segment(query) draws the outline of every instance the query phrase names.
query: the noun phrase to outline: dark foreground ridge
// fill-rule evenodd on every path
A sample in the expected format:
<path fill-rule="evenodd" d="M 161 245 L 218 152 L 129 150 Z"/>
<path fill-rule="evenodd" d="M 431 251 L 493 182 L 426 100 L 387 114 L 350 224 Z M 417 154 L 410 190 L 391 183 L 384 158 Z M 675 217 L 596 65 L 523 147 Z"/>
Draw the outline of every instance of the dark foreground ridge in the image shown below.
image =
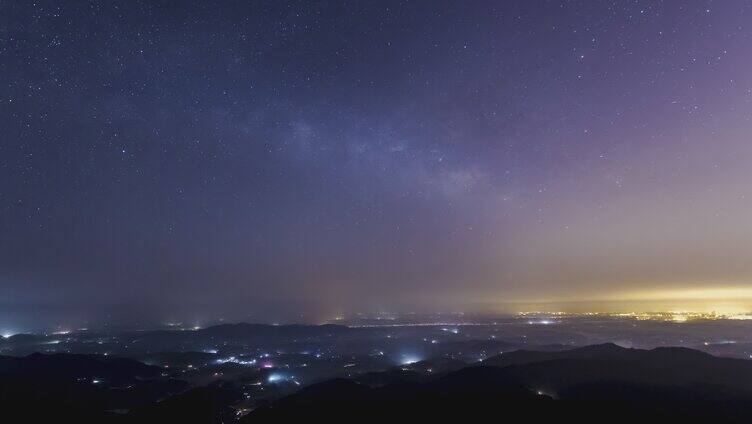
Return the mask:
<path fill-rule="evenodd" d="M 398 368 L 349 379 L 340 378 L 314 384 L 260 407 L 239 419 L 241 424 L 306 421 L 337 422 L 377 421 L 388 422 L 416 419 L 422 422 L 473 419 L 496 417 L 500 419 L 524 419 L 530 422 L 569 419 L 579 422 L 652 422 L 659 420 L 699 422 L 745 422 L 752 413 L 752 361 L 720 358 L 686 348 L 626 349 L 609 343 L 559 351 L 513 351 L 492 357 L 478 365 L 462 367 L 456 362 L 444 363 L 446 371 L 427 376 L 414 370 Z M 186 383 L 160 377 L 160 369 L 131 360 L 88 355 L 50 355 L 34 354 L 22 358 L 0 357 L 0 405 L 5 417 L 17 417 L 15 422 L 150 423 L 220 423 L 237 422 L 231 407 L 241 394 L 230 386 L 215 384 L 189 389 Z M 112 383 L 105 388 L 91 382 L 99 377 Z M 435 366 L 442 361 L 428 362 L 418 367 Z"/>
<path fill-rule="evenodd" d="M 445 420 L 490 417 L 514 417 L 533 421 L 571 419 L 577 422 L 653 422 L 660 419 L 689 421 L 744 422 L 752 412 L 752 362 L 737 359 L 717 358 L 695 350 L 680 348 L 659 348 L 651 350 L 624 349 L 612 343 L 556 352 L 517 351 L 491 358 L 481 366 L 468 367 L 424 383 L 407 383 L 400 381 L 374 388 L 343 380 L 337 380 L 311 386 L 266 407 L 258 409 L 244 419 L 243 424 L 312 418 L 343 423 L 358 416 L 387 421 L 404 418 L 441 421 Z"/>

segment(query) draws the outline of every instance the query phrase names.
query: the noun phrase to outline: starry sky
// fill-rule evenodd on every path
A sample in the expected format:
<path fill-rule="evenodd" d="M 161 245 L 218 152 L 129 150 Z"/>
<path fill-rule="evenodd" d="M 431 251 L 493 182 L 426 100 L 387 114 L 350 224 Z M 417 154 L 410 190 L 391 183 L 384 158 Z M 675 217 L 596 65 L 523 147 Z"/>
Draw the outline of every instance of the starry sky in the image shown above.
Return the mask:
<path fill-rule="evenodd" d="M 179 2 L 157 1 L 4 1 L 0 1 L 0 311 L 0 320 L 17 326 L 107 320 L 228 319 L 313 321 L 352 311 L 457 310 L 500 310 L 509 303 L 711 298 L 752 298 L 752 3 L 747 1 L 265 1 Z"/>

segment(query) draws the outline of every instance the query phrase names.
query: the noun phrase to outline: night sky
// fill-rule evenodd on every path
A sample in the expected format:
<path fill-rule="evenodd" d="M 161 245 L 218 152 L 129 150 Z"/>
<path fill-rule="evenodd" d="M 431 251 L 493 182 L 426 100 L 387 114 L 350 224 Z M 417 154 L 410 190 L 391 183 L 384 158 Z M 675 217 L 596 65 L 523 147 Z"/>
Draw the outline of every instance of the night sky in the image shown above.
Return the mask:
<path fill-rule="evenodd" d="M 747 1 L 404 1 L 44 2 L 1 0 L 0 5 L 0 326 L 26 327 L 84 322 L 236 319 L 314 321 L 356 311 L 501 311 L 509 302 L 752 298 L 752 3 Z"/>

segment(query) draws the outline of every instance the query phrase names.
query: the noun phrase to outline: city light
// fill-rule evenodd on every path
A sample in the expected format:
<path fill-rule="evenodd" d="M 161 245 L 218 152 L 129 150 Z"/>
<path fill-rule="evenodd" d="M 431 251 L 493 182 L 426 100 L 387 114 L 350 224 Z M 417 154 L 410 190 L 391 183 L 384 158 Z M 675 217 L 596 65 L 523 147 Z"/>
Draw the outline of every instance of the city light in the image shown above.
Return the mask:
<path fill-rule="evenodd" d="M 283 380 L 284 377 L 280 374 L 270 374 L 267 379 L 268 382 L 271 383 L 275 383 L 280 381 Z"/>
<path fill-rule="evenodd" d="M 400 363 L 402 365 L 408 365 L 416 363 L 421 361 L 421 358 L 418 357 L 414 355 L 403 355 L 401 360 Z"/>
<path fill-rule="evenodd" d="M 546 319 L 541 319 L 543 320 L 532 321 L 528 321 L 528 324 L 533 325 L 548 325 L 555 324 L 555 321 L 550 320 Z"/>
<path fill-rule="evenodd" d="M 295 377 L 286 375 L 281 373 L 271 373 L 267 378 L 267 382 L 272 384 L 275 383 L 290 381 L 297 385 L 301 385 L 300 384 L 296 379 L 295 381 Z"/>
<path fill-rule="evenodd" d="M 234 357 L 236 356 L 230 356 L 232 357 L 224 358 L 220 358 L 213 361 L 217 364 L 233 363 L 247 366 L 254 365 L 258 362 L 257 361 L 256 359 L 246 360 L 241 359 Z"/>

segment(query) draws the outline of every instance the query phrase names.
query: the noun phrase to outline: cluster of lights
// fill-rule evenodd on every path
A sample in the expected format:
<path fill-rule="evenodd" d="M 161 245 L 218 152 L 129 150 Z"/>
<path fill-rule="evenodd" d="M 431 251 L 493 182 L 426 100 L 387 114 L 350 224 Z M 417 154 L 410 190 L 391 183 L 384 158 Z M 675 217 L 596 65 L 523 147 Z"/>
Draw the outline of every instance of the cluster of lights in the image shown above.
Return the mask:
<path fill-rule="evenodd" d="M 637 320 L 650 321 L 660 321 L 680 323 L 695 320 L 711 320 L 728 319 L 731 317 L 714 313 L 715 312 L 710 313 L 681 311 L 671 311 L 667 312 L 646 312 L 636 313 L 620 314 L 621 317 L 630 317 Z"/>
<path fill-rule="evenodd" d="M 662 312 L 585 312 L 577 313 L 555 312 L 519 312 L 517 315 L 521 317 L 536 317 L 545 316 L 563 319 L 568 317 L 573 318 L 586 316 L 593 317 L 630 318 L 637 320 L 646 321 L 660 321 L 681 323 L 696 320 L 752 320 L 752 313 L 728 313 L 681 311 L 666 311 Z M 545 318 L 537 320 L 528 320 L 527 324 L 552 324 L 557 322 L 552 319 Z"/>
<path fill-rule="evenodd" d="M 546 319 L 540 319 L 542 320 L 528 321 L 528 324 L 533 325 L 549 325 L 554 324 L 557 322 L 552 320 Z"/>
<path fill-rule="evenodd" d="M 271 384 L 283 382 L 290 381 L 297 385 L 301 385 L 300 384 L 293 376 L 288 376 L 284 374 L 278 373 L 271 373 L 267 378 L 267 382 Z"/>
<path fill-rule="evenodd" d="M 257 363 L 257 359 L 246 360 L 240 359 L 234 356 L 230 356 L 232 357 L 225 358 L 221 358 L 214 360 L 215 364 L 235 363 L 241 365 L 249 366 L 254 365 Z"/>

